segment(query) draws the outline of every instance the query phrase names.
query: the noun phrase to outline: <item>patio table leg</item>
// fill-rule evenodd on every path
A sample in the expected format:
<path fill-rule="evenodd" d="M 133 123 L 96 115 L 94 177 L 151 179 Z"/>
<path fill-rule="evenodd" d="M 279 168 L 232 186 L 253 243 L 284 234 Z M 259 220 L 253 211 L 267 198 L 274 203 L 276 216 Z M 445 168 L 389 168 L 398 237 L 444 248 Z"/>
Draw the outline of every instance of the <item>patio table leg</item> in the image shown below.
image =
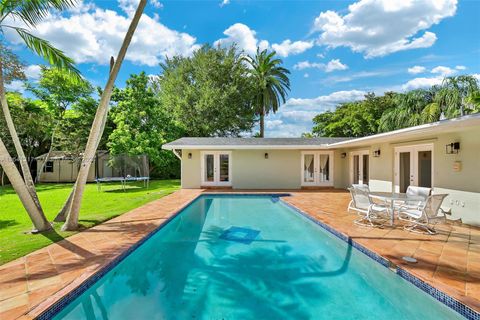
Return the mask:
<path fill-rule="evenodd" d="M 391 225 L 393 228 L 394 224 L 394 200 L 391 200 Z"/>

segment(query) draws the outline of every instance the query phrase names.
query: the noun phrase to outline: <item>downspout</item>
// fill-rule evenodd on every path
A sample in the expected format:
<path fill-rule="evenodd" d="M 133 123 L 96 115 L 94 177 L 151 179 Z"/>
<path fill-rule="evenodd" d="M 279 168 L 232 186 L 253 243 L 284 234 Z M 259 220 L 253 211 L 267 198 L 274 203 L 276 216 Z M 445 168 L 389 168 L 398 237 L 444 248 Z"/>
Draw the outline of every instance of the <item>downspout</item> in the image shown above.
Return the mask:
<path fill-rule="evenodd" d="M 181 170 L 181 187 L 183 188 L 182 184 L 183 180 L 183 171 L 182 158 L 176 149 L 172 149 L 172 151 L 176 157 L 180 160 L 181 164 L 180 166 Z"/>
<path fill-rule="evenodd" d="M 176 149 L 172 149 L 172 151 L 177 158 L 181 160 L 179 161 L 182 161 L 182 158 Z"/>

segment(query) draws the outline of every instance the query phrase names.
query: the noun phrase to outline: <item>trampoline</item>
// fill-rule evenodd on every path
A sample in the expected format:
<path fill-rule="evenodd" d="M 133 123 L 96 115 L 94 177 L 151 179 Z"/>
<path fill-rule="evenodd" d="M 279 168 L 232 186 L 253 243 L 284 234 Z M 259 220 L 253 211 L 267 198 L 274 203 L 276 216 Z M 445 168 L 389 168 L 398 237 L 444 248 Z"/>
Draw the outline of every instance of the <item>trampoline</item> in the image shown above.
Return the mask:
<path fill-rule="evenodd" d="M 101 192 L 101 183 L 116 182 L 120 182 L 122 190 L 126 191 L 126 186 L 128 182 L 135 182 L 142 181 L 145 188 L 149 188 L 149 167 L 147 155 L 128 155 L 124 154 L 118 155 L 110 155 L 107 153 L 97 155 L 96 168 L 96 176 L 95 180 L 97 184 L 97 190 Z"/>

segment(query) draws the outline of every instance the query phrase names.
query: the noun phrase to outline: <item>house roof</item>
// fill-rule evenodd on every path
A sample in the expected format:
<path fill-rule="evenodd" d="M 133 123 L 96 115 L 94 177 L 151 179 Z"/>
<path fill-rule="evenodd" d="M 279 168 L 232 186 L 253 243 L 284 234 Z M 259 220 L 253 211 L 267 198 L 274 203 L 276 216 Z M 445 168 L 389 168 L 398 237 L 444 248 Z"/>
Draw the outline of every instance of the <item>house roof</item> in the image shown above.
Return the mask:
<path fill-rule="evenodd" d="M 181 138 L 169 143 L 163 145 L 162 148 L 167 150 L 178 149 L 222 149 L 226 148 L 231 149 L 317 149 L 322 147 L 326 147 L 330 144 L 351 139 L 352 138 L 221 138 L 189 137 L 187 138 Z"/>
<path fill-rule="evenodd" d="M 163 145 L 162 148 L 167 150 L 178 149 L 235 149 L 327 149 L 355 147 L 368 145 L 376 143 L 407 141 L 413 139 L 427 139 L 432 138 L 441 133 L 457 132 L 467 130 L 472 127 L 480 126 L 480 113 L 479 113 L 451 119 L 443 120 L 436 122 L 402 129 L 360 138 L 252 138 L 181 138 L 172 142 Z"/>

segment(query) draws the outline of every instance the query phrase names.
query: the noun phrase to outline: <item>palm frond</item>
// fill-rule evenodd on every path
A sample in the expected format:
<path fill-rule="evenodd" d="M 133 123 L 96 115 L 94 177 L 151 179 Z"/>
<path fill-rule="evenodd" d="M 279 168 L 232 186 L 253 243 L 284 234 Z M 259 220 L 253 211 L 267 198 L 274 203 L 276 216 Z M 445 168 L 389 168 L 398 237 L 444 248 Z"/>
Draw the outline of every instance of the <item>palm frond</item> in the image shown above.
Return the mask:
<path fill-rule="evenodd" d="M 49 15 L 52 10 L 57 10 L 62 11 L 73 7 L 77 4 L 77 0 L 3 0 L 0 9 L 0 15 L 4 17 L 9 14 L 22 20 L 26 24 L 33 27 L 39 23 Z"/>
<path fill-rule="evenodd" d="M 27 47 L 33 51 L 48 62 L 51 65 L 63 69 L 73 77 L 80 81 L 83 81 L 79 71 L 74 65 L 74 61 L 63 53 L 64 52 L 60 50 L 51 45 L 49 42 L 34 35 L 28 32 L 28 30 L 21 28 L 12 28 L 16 30 L 19 35 L 24 41 Z"/>

